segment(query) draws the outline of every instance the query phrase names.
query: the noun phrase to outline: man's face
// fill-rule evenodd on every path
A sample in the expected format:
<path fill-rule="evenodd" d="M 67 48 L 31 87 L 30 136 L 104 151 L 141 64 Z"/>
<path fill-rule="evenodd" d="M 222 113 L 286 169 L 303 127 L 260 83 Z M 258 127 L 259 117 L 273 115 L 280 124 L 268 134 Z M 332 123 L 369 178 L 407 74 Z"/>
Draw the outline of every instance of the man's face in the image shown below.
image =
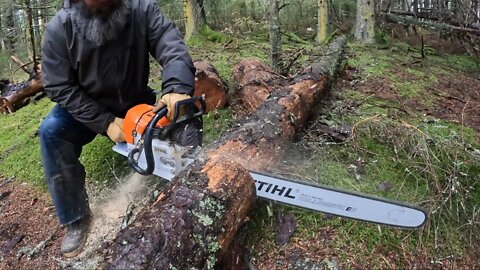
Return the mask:
<path fill-rule="evenodd" d="M 100 15 L 104 18 L 106 18 L 120 5 L 121 1 L 122 0 L 83 0 L 85 6 L 91 14 L 96 15 Z"/>

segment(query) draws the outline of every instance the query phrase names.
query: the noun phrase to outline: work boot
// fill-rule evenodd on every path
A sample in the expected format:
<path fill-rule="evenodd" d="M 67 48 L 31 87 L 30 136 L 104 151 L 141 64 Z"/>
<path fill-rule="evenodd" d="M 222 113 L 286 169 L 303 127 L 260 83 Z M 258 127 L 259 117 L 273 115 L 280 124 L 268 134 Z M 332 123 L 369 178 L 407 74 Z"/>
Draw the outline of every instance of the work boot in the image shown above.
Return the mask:
<path fill-rule="evenodd" d="M 67 231 L 63 239 L 61 246 L 61 251 L 65 257 L 71 258 L 77 256 L 81 252 L 86 241 L 88 232 L 89 226 L 91 222 L 91 213 L 88 213 L 87 215 L 79 220 L 67 225 Z"/>

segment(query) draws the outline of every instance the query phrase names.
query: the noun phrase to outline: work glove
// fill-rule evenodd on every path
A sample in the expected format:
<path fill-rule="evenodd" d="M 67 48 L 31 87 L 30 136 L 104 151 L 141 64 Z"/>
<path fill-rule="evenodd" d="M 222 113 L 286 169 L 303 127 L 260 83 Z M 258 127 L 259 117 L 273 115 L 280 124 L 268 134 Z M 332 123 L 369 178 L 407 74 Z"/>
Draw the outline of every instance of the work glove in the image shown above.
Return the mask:
<path fill-rule="evenodd" d="M 110 139 L 114 142 L 121 142 L 125 141 L 123 129 L 123 125 L 124 119 L 116 117 L 109 125 L 107 129 L 107 134 Z"/>
<path fill-rule="evenodd" d="M 166 106 L 168 110 L 167 115 L 168 120 L 172 121 L 175 114 L 175 104 L 179 101 L 184 100 L 190 98 L 190 95 L 184 94 L 172 93 L 168 93 L 164 95 L 163 95 L 153 110 L 154 113 L 158 112 L 161 109 Z M 182 107 L 178 115 L 181 116 L 183 115 L 183 109 Z"/>

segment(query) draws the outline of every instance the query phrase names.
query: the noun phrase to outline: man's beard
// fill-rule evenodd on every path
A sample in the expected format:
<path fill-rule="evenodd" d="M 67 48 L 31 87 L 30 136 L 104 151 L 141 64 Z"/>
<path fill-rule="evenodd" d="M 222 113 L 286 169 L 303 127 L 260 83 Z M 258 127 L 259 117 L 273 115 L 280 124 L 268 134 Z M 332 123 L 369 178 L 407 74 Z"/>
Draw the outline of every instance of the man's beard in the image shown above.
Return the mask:
<path fill-rule="evenodd" d="M 107 41 L 117 38 L 126 25 L 129 15 L 131 5 L 130 0 L 121 0 L 117 6 L 106 16 L 101 13 L 102 12 L 88 10 L 82 0 L 75 3 L 72 3 L 73 23 L 78 31 L 79 31 L 82 37 L 94 43 L 98 46 L 104 45 Z"/>

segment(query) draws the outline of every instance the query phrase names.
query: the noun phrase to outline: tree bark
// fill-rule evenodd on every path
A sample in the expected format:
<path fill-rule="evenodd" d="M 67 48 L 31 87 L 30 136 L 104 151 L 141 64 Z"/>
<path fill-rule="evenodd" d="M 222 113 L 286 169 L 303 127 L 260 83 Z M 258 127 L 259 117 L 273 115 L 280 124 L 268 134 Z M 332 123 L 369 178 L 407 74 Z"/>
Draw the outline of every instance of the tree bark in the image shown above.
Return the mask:
<path fill-rule="evenodd" d="M 375 14 L 375 7 L 374 0 L 357 0 L 357 10 L 355 32 L 355 39 L 363 43 L 374 43 Z"/>
<path fill-rule="evenodd" d="M 184 7 L 185 29 L 185 39 L 188 40 L 194 35 L 198 33 L 206 23 L 206 19 L 204 7 L 203 0 L 184 0 Z"/>
<path fill-rule="evenodd" d="M 318 0 L 318 28 L 317 41 L 322 43 L 326 41 L 327 37 L 328 25 L 328 0 Z"/>
<path fill-rule="evenodd" d="M 11 91 L 7 91 L 4 96 L 0 97 L 0 113 L 5 114 L 12 113 L 25 106 L 30 102 L 30 97 L 32 97 L 43 91 L 43 85 L 40 78 L 35 78 L 31 80 L 24 83 L 9 86 L 10 89 L 12 89 Z"/>
<path fill-rule="evenodd" d="M 250 59 L 245 59 L 233 67 L 233 72 L 232 77 L 237 94 L 238 99 L 244 108 L 250 113 L 254 111 L 269 97 L 273 90 L 286 85 L 286 79 L 276 73 L 268 66 L 256 60 Z"/>
<path fill-rule="evenodd" d="M 14 15 L 13 4 L 10 4 L 7 8 L 5 20 L 5 26 L 6 26 L 4 31 L 6 32 L 7 47 L 11 55 L 15 53 L 15 40 L 16 34 L 14 20 Z"/>
<path fill-rule="evenodd" d="M 294 79 L 289 86 L 279 88 L 256 112 L 236 125 L 232 131 L 221 138 L 206 155 L 198 159 L 193 165 L 176 177 L 166 186 L 157 203 L 147 209 L 143 209 L 134 222 L 118 234 L 116 239 L 105 248 L 103 267 L 111 269 L 212 269 L 217 261 L 221 260 L 233 239 L 237 230 L 247 215 L 253 199 L 253 180 L 248 172 L 239 163 L 249 168 L 260 170 L 266 170 L 271 162 L 275 160 L 277 148 L 283 141 L 293 138 L 294 133 L 307 119 L 315 102 L 324 91 L 328 80 L 333 74 L 345 41 L 344 36 L 331 45 L 329 57 L 322 62 L 312 66 Z"/>
<path fill-rule="evenodd" d="M 205 95 L 205 100 L 207 107 L 206 112 L 216 109 L 224 108 L 226 105 L 226 90 L 223 82 L 214 66 L 208 61 L 196 61 L 194 64 L 196 68 L 195 81 L 194 92 L 194 96 Z"/>
<path fill-rule="evenodd" d="M 283 69 L 282 53 L 281 31 L 281 27 L 280 23 L 279 14 L 278 0 L 268 0 L 267 3 L 268 7 L 269 29 L 269 39 L 271 47 L 271 59 L 273 68 L 277 73 L 282 73 Z"/>

